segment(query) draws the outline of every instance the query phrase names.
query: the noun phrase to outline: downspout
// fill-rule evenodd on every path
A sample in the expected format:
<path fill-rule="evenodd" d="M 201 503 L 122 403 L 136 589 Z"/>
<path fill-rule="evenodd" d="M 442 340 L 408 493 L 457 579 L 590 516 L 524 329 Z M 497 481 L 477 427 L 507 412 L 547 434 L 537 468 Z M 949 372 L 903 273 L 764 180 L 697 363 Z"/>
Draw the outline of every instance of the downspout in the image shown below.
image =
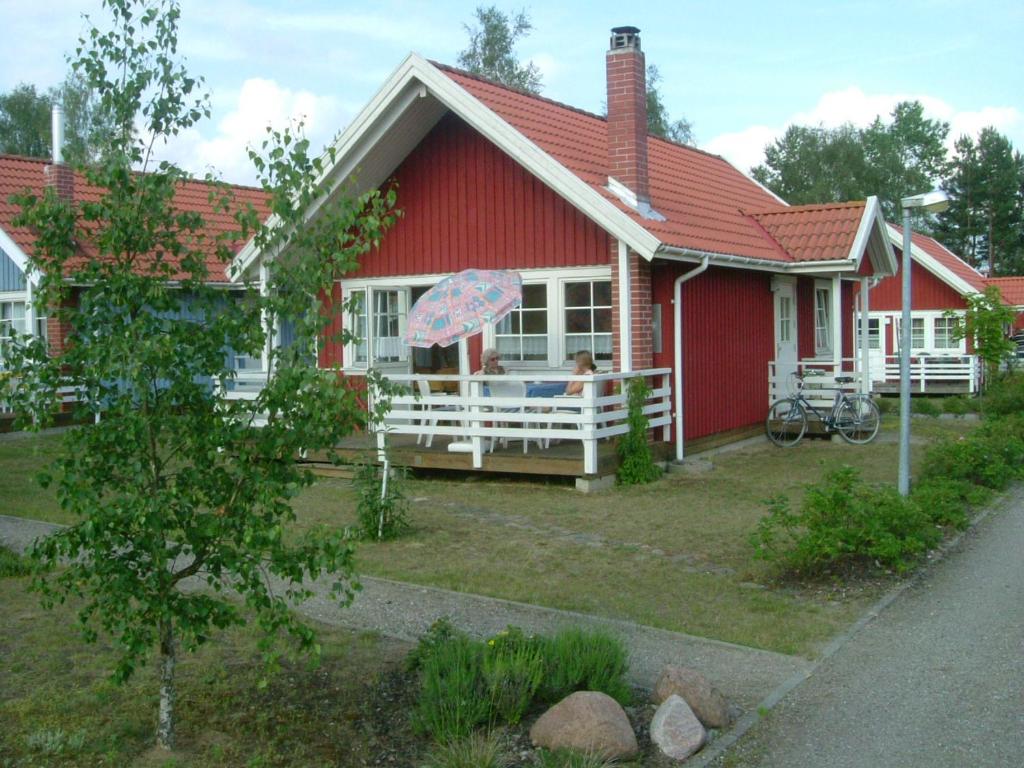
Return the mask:
<path fill-rule="evenodd" d="M 703 255 L 700 265 L 696 268 L 676 278 L 674 282 L 674 383 L 676 404 L 676 461 L 681 462 L 684 458 L 684 449 L 683 432 L 684 428 L 683 397 L 683 354 L 682 331 L 682 307 L 681 300 L 683 283 L 703 273 L 708 268 L 710 255 Z"/>
<path fill-rule="evenodd" d="M 629 249 L 624 241 L 619 240 L 617 265 L 618 273 L 619 303 L 620 369 L 623 373 L 632 371 L 632 345 L 631 341 L 632 325 L 631 279 L 629 261 Z"/>

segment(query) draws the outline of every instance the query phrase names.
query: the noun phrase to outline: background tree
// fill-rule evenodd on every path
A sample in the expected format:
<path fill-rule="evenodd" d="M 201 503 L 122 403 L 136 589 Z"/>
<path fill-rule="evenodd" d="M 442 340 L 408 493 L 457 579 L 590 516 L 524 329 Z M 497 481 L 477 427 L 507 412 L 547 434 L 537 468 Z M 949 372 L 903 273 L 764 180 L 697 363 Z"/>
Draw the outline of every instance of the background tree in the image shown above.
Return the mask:
<path fill-rule="evenodd" d="M 460 53 L 458 59 L 459 65 L 468 71 L 520 90 L 536 94 L 541 91 L 541 77 L 538 68 L 531 62 L 520 64 L 515 54 L 515 43 L 530 32 L 532 25 L 525 11 L 512 15 L 507 15 L 494 6 L 478 6 L 475 11 L 476 22 L 475 26 L 463 25 L 470 38 L 468 47 Z"/>
<path fill-rule="evenodd" d="M 50 358 L 44 342 L 29 338 L 13 348 L 0 397 L 11 402 L 24 426 L 48 424 L 67 386 L 75 389 L 77 426 L 64 434 L 61 456 L 50 470 L 59 500 L 79 521 L 35 545 L 32 555 L 40 569 L 34 583 L 48 605 L 75 596 L 81 600 L 78 619 L 87 641 L 108 633 L 121 653 L 113 676 L 123 681 L 156 650 L 161 668 L 157 744 L 170 748 L 174 735 L 175 667 L 179 649 L 192 650 L 220 628 L 253 621 L 265 632 L 265 652 L 274 659 L 274 639 L 284 633 L 302 649 L 318 651 L 313 632 L 292 613 L 291 604 L 310 595 L 305 579 L 332 574 L 332 594 L 343 604 L 352 597 L 352 549 L 343 531 L 316 529 L 300 535 L 287 532 L 295 516 L 288 501 L 314 479 L 292 460 L 301 449 L 332 452 L 339 439 L 367 421 L 358 399 L 336 372 L 309 365 L 334 313 L 311 310 L 336 279 L 376 243 L 393 219 L 394 194 L 369 193 L 356 200 L 324 201 L 315 183 L 332 157 L 310 157 L 307 141 L 289 132 L 269 133 L 261 155 L 253 155 L 279 226 L 265 227 L 251 209 L 234 202 L 230 189 L 208 178 L 210 212 L 232 212 L 238 231 L 212 238 L 201 214 L 176 210 L 173 197 L 188 175 L 168 162 L 150 166 L 152 146 L 208 117 L 208 99 L 175 57 L 179 8 L 173 0 L 104 0 L 111 28 L 90 30 L 81 41 L 74 66 L 113 120 L 102 163 L 85 169 L 86 178 L 103 194 L 87 201 L 61 199 L 51 189 L 41 198 L 23 197 L 20 223 L 38 232 L 30 265 L 42 275 L 36 299 L 70 329 L 64 350 Z M 233 256 L 232 244 L 252 237 L 262 253 L 276 254 L 269 292 L 230 296 L 210 285 L 210 262 L 225 266 Z M 268 370 L 274 370 L 253 402 L 223 397 L 235 378 L 228 352 L 260 356 L 271 330 L 281 318 L 295 323 L 295 344 L 269 353 Z M 203 589 L 180 589 L 191 576 Z M 312 205 L 318 205 L 316 221 L 305 221 Z"/>
<path fill-rule="evenodd" d="M 1024 159 L 1012 146 L 1007 138 L 990 126 L 981 131 L 976 142 L 969 136 L 961 136 L 956 142 L 952 170 L 942 186 L 950 197 L 950 208 L 940 219 L 937 234 L 945 245 L 977 267 L 985 267 L 993 274 L 1024 274 Z"/>
<path fill-rule="evenodd" d="M 967 308 L 962 316 L 950 311 L 945 314 L 957 321 L 953 329 L 953 338 L 958 341 L 965 338 L 972 340 L 976 354 L 981 358 L 985 366 L 987 382 L 995 381 L 1001 366 L 1016 355 L 1016 344 L 1006 333 L 1007 328 L 1012 326 L 1017 312 L 1002 302 L 1001 292 L 997 286 L 991 285 L 983 293 L 966 296 Z"/>
<path fill-rule="evenodd" d="M 658 85 L 663 80 L 656 65 L 648 65 L 646 75 L 648 127 L 649 133 L 665 138 L 680 144 L 693 145 L 695 141 L 692 123 L 684 117 L 674 120 L 670 118 L 668 111 L 662 100 Z"/>
<path fill-rule="evenodd" d="M 917 102 L 900 102 L 891 113 L 892 121 L 885 124 L 879 116 L 867 129 L 859 129 L 849 124 L 835 128 L 791 126 L 783 137 L 765 148 L 765 162 L 751 170 L 753 177 L 789 202 L 794 204 L 836 202 L 878 195 L 887 219 L 899 220 L 899 202 L 902 197 L 935 187 L 947 171 L 944 142 L 949 130 L 948 124 L 923 117 L 923 107 Z"/>
<path fill-rule="evenodd" d="M 37 91 L 35 85 L 21 84 L 8 93 L 0 95 L 0 152 L 25 156 L 46 158 L 50 157 L 52 148 L 52 129 L 51 112 L 53 104 L 62 104 L 65 117 L 65 144 L 63 150 L 65 161 L 76 166 L 98 160 L 105 134 L 110 132 L 112 124 L 108 114 L 101 108 L 95 94 L 80 75 L 72 73 L 63 83 L 45 92 Z"/>

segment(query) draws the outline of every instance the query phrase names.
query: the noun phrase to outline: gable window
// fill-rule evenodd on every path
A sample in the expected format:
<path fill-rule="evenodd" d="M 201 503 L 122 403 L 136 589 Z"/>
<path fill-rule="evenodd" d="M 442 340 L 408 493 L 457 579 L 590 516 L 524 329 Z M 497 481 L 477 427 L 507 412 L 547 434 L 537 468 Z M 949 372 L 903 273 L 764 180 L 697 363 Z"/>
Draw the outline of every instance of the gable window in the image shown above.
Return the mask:
<path fill-rule="evenodd" d="M 595 361 L 607 363 L 612 362 L 612 296 L 610 280 L 567 281 L 563 285 L 564 329 L 564 347 L 563 360 L 570 361 L 579 350 L 590 350 Z"/>
<path fill-rule="evenodd" d="M 832 355 L 833 323 L 831 303 L 831 287 L 818 282 L 815 287 L 814 297 L 815 339 L 815 355 L 820 357 Z"/>
<path fill-rule="evenodd" d="M 959 349 L 960 345 L 960 341 L 955 339 L 954 332 L 958 325 L 957 318 L 949 317 L 937 317 L 934 321 L 934 347 L 937 349 Z"/>
<path fill-rule="evenodd" d="M 548 307 L 547 284 L 523 285 L 522 304 L 507 315 L 495 327 L 495 346 L 504 361 L 519 362 L 535 361 L 546 362 L 548 358 Z"/>

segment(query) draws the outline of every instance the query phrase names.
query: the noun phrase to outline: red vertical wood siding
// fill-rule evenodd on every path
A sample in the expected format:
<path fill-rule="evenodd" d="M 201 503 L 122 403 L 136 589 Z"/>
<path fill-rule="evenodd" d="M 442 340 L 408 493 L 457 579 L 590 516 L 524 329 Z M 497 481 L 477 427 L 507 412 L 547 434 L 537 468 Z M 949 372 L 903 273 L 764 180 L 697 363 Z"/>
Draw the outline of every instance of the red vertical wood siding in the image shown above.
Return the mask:
<path fill-rule="evenodd" d="M 767 385 L 768 365 L 774 354 L 774 311 L 770 284 L 771 274 L 713 267 L 683 285 L 682 298 L 684 396 L 684 435 L 690 440 L 737 428 L 762 423 L 767 409 Z M 656 264 L 653 279 L 653 301 L 662 307 L 662 352 L 654 354 L 654 366 L 674 368 L 674 308 L 672 304 L 674 279 L 690 269 L 684 266 Z"/>
<path fill-rule="evenodd" d="M 470 268 L 543 268 L 608 264 L 609 235 L 458 118 L 448 114 L 395 170 L 398 206 L 404 212 L 378 248 L 365 256 L 357 271 L 345 276 L 372 277 L 448 273 Z"/>
<path fill-rule="evenodd" d="M 814 278 L 800 276 L 797 281 L 797 304 L 798 359 L 815 358 L 815 337 L 814 294 L 815 282 Z"/>
<path fill-rule="evenodd" d="M 342 364 L 343 352 L 343 346 L 338 336 L 341 332 L 342 326 L 341 288 L 339 284 L 334 283 L 329 301 L 326 295 L 320 294 L 321 310 L 326 316 L 330 316 L 331 320 L 325 330 L 325 338 L 322 339 L 318 352 L 320 366 L 325 368 Z"/>
<path fill-rule="evenodd" d="M 841 316 L 839 320 L 842 324 L 842 358 L 852 358 L 854 354 L 854 337 L 856 333 L 856 319 L 854 315 L 854 283 L 849 281 L 841 281 Z"/>
<path fill-rule="evenodd" d="M 912 309 L 917 310 L 932 310 L 961 309 L 967 307 L 963 297 L 955 290 L 914 261 L 911 270 L 912 294 Z M 902 275 L 898 274 L 884 279 L 869 292 L 869 311 L 899 311 L 902 307 Z"/>

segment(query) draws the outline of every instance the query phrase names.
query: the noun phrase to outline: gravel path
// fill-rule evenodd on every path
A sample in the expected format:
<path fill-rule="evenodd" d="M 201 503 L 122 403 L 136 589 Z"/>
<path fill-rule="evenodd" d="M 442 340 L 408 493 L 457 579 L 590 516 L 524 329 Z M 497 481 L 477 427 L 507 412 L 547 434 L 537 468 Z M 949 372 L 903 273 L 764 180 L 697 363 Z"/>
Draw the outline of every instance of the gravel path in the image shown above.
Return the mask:
<path fill-rule="evenodd" d="M 340 609 L 328 599 L 318 595 L 297 608 L 302 614 L 331 625 L 377 631 L 387 636 L 412 641 L 420 637 L 435 620 L 446 615 L 457 626 L 478 637 L 490 636 L 512 623 L 533 634 L 570 626 L 602 627 L 623 638 L 630 652 L 630 676 L 635 684 L 651 689 L 664 664 L 681 664 L 701 670 L 738 707 L 749 712 L 782 683 L 807 674 L 813 664 L 805 659 L 598 617 L 474 595 L 361 576 L 362 588 L 351 607 Z M 19 551 L 58 527 L 51 524 L 0 515 L 0 541 Z M 327 595 L 329 580 L 312 586 L 319 592 Z"/>
<path fill-rule="evenodd" d="M 849 768 L 959 768 L 969 766 L 996 768 L 1024 765 L 1024 489 L 1017 487 L 947 557 L 928 571 L 814 671 L 809 679 L 786 696 L 772 712 L 712 766 L 765 766 Z"/>

